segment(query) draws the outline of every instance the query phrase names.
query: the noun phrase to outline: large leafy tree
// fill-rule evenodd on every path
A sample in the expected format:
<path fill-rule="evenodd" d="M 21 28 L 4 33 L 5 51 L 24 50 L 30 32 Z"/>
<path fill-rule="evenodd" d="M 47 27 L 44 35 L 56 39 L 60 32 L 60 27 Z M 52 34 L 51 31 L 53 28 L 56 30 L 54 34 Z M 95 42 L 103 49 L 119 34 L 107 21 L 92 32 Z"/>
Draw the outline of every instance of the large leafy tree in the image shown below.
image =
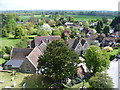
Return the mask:
<path fill-rule="evenodd" d="M 108 74 L 104 73 L 99 73 L 97 72 L 96 74 L 89 79 L 89 84 L 90 84 L 92 88 L 96 88 L 103 89 L 108 88 L 106 89 L 110 88 L 108 89 L 113 88 L 113 84 L 112 79 L 109 75 L 108 77 Z"/>
<path fill-rule="evenodd" d="M 21 37 L 25 36 L 25 32 L 24 28 L 20 25 L 17 25 L 15 31 L 15 36 L 13 37 L 18 38 L 23 38 Z"/>
<path fill-rule="evenodd" d="M 85 56 L 85 61 L 86 65 L 89 70 L 89 71 L 93 71 L 93 73 L 100 72 L 104 71 L 109 68 L 110 62 L 109 57 L 104 50 L 102 50 L 97 46 L 91 45 L 90 48 L 87 49 Z"/>
<path fill-rule="evenodd" d="M 41 69 L 42 74 L 44 74 L 53 78 L 55 81 L 60 82 L 64 81 L 66 78 L 70 77 L 72 78 L 76 72 L 77 67 L 77 63 L 78 64 L 80 63 L 79 58 L 79 56 L 73 51 L 69 50 L 63 40 L 55 40 L 57 41 L 53 41 L 49 44 L 48 45 L 46 51 L 43 53 L 45 54 L 39 57 L 39 61 L 38 68 L 42 68 Z"/>

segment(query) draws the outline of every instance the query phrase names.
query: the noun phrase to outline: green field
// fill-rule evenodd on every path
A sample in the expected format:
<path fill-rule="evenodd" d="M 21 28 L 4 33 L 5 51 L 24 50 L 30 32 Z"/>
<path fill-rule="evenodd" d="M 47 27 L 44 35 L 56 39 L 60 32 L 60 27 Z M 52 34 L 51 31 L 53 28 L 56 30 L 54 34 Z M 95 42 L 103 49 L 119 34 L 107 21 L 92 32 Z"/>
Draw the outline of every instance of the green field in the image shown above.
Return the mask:
<path fill-rule="evenodd" d="M 102 19 L 103 16 L 97 16 L 83 15 L 64 15 L 65 17 L 72 16 L 73 16 L 75 21 L 80 20 L 85 20 L 86 21 L 98 19 Z M 21 19 L 25 21 L 29 19 L 31 17 L 29 16 L 21 16 Z M 42 18 L 41 15 L 34 15 L 34 17 L 36 17 L 38 19 Z M 48 17 L 50 16 L 49 15 L 46 15 L 45 18 L 49 19 L 53 19 Z M 115 17 L 111 16 L 108 16 L 109 19 L 113 19 Z"/>
<path fill-rule="evenodd" d="M 73 16 L 75 21 L 80 20 L 88 21 L 91 20 L 100 19 L 101 20 L 103 16 L 94 16 L 82 15 L 65 15 L 68 16 Z M 115 18 L 110 16 L 107 18 L 111 19 Z"/>
<path fill-rule="evenodd" d="M 1 38 L 0 36 L 0 47 L 9 46 L 9 47 L 12 46 L 16 46 L 14 45 L 20 41 L 20 39 L 16 39 L 10 38 L 12 39 L 6 38 Z"/>
<path fill-rule="evenodd" d="M 20 16 L 21 19 L 25 21 L 26 21 L 32 16 Z M 41 15 L 34 15 L 35 18 L 40 19 L 42 18 Z M 52 18 L 49 18 L 49 15 L 46 15 L 45 18 L 50 19 Z"/>

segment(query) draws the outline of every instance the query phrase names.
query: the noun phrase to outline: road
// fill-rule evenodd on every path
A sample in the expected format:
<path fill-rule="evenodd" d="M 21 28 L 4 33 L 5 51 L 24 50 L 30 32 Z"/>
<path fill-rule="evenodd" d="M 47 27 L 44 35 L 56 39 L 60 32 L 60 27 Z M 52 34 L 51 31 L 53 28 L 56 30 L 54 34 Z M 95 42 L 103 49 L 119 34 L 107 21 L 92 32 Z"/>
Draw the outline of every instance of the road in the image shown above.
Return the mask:
<path fill-rule="evenodd" d="M 118 74 L 119 70 L 118 72 L 118 61 L 114 61 L 116 60 L 110 62 L 110 67 L 107 71 L 108 75 L 113 79 L 114 87 L 114 88 L 118 88 L 118 76 L 119 78 Z M 120 60 L 119 59 L 119 61 L 120 61 Z M 119 88 L 119 90 L 120 90 L 120 89 Z"/>

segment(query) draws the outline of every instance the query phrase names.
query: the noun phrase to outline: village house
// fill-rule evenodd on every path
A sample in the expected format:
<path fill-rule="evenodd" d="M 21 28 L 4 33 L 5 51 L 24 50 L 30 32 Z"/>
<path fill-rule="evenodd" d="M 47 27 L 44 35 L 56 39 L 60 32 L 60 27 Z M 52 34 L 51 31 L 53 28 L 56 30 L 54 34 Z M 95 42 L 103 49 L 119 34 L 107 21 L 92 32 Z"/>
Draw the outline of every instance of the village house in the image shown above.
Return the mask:
<path fill-rule="evenodd" d="M 35 48 L 12 48 L 10 56 L 10 60 L 5 63 L 4 65 L 4 69 L 9 70 L 15 69 L 15 70 L 25 73 L 36 73 L 37 70 L 38 60 L 39 55 L 43 55 L 43 54 L 37 45 Z"/>
<path fill-rule="evenodd" d="M 33 39 L 35 40 L 30 41 L 30 45 L 28 46 L 31 48 L 12 48 L 10 56 L 10 60 L 4 64 L 4 69 L 9 70 L 15 69 L 15 70 L 25 73 L 35 73 L 39 70 L 37 68 L 38 62 L 38 57 L 41 55 L 43 55 L 46 48 L 47 44 L 53 41 L 53 40 L 57 40 L 60 39 L 60 36 L 43 36 L 39 37 L 41 36 L 37 36 Z"/>
<path fill-rule="evenodd" d="M 100 47 L 111 46 L 109 47 L 114 47 L 116 44 L 115 38 L 107 37 L 103 39 L 100 45 Z"/>
<path fill-rule="evenodd" d="M 85 54 L 86 52 L 87 47 L 88 48 L 90 44 L 87 42 L 90 41 L 86 38 L 81 38 L 79 37 L 75 39 L 68 39 L 66 42 L 68 46 L 69 49 L 74 50 L 77 54 L 82 55 L 80 54 Z"/>
<path fill-rule="evenodd" d="M 37 36 L 34 38 L 35 39 L 29 42 L 29 46 L 30 48 L 34 48 L 35 46 L 39 46 L 43 43 L 46 44 L 46 45 L 54 40 L 58 40 L 62 37 L 58 36 Z"/>

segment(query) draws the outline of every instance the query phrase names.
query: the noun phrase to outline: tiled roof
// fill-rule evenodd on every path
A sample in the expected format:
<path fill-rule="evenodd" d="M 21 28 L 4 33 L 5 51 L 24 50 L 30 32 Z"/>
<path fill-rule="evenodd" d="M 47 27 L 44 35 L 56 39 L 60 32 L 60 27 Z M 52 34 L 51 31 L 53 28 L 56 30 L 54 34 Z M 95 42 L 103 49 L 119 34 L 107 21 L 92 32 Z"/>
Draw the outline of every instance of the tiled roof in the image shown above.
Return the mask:
<path fill-rule="evenodd" d="M 28 58 L 29 61 L 37 68 L 39 56 L 42 55 L 43 55 L 43 54 L 38 47 L 37 45 L 32 51 L 26 58 Z"/>
<path fill-rule="evenodd" d="M 68 46 L 69 50 L 70 48 L 71 50 L 74 43 L 75 39 L 69 39 L 67 40 L 66 41 L 66 42 Z"/>
<path fill-rule="evenodd" d="M 10 65 L 14 68 L 19 68 L 22 64 L 24 61 L 25 60 L 10 60 L 6 62 L 5 65 Z"/>
<path fill-rule="evenodd" d="M 47 44 L 44 42 L 39 45 L 41 46 L 38 46 L 42 53 L 44 53 L 45 49 L 46 51 Z"/>
<path fill-rule="evenodd" d="M 39 45 L 44 41 L 46 44 L 53 41 L 53 40 L 57 40 L 60 39 L 60 36 L 37 36 L 34 38 L 35 44 L 35 46 Z"/>
<path fill-rule="evenodd" d="M 26 58 L 26 56 L 30 54 L 30 52 L 34 49 L 28 48 L 13 48 L 11 52 L 11 59 L 14 60 L 18 59 L 22 60 Z"/>

